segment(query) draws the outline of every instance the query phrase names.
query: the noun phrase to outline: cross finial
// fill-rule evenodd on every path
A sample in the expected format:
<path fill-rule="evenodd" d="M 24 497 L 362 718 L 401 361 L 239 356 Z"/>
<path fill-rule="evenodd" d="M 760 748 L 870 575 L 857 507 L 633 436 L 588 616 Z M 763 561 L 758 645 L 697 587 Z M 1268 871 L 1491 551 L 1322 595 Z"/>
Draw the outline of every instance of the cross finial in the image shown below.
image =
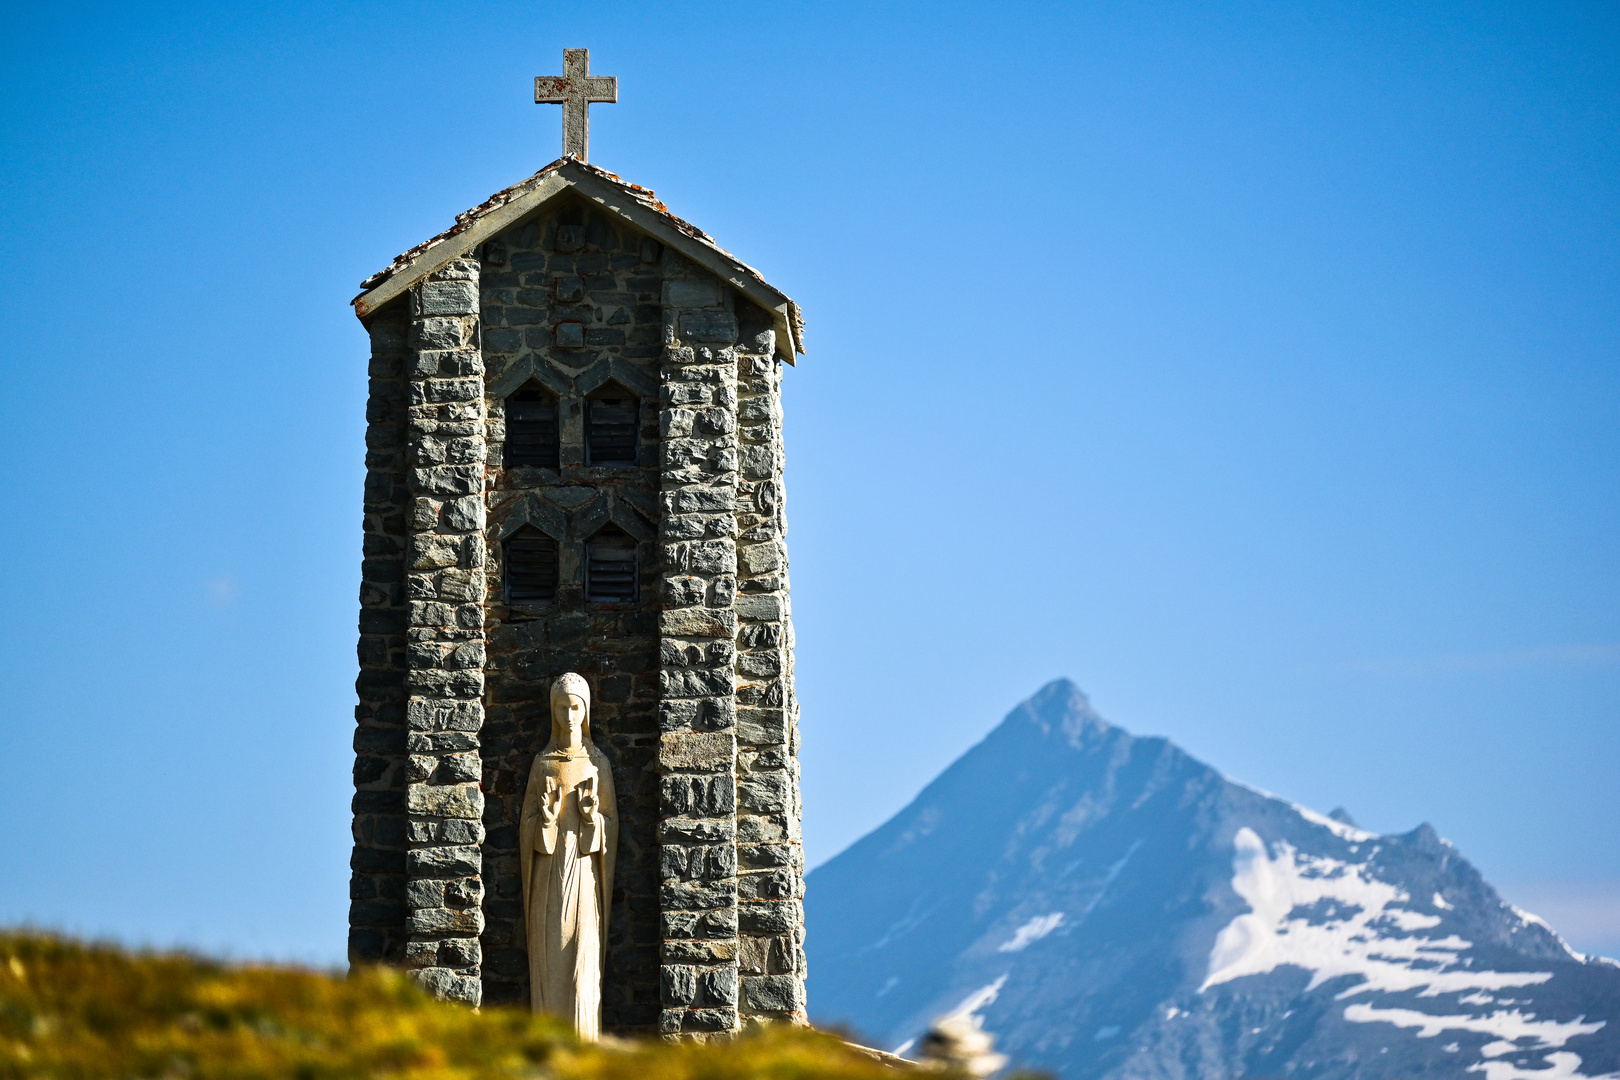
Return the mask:
<path fill-rule="evenodd" d="M 587 160 L 588 130 L 588 111 L 590 103 L 617 103 L 616 77 L 590 76 L 588 49 L 564 49 L 564 75 L 560 77 L 535 77 L 535 103 L 560 103 L 563 107 L 563 151 L 565 155 L 572 155 L 583 161 Z"/>

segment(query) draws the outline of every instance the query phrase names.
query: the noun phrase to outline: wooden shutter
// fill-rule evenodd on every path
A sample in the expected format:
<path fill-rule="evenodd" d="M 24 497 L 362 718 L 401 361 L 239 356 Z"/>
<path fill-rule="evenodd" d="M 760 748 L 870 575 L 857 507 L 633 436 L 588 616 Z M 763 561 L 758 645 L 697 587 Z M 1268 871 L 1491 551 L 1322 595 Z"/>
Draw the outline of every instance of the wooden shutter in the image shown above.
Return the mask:
<path fill-rule="evenodd" d="M 627 392 L 615 389 L 603 392 L 588 399 L 586 405 L 587 464 L 634 464 L 636 460 L 636 448 L 639 411 L 637 398 Z"/>
<path fill-rule="evenodd" d="M 597 534 L 587 543 L 587 564 L 586 585 L 587 599 L 593 602 L 634 602 L 637 597 L 636 545 L 632 538 L 615 530 Z"/>
<path fill-rule="evenodd" d="M 505 541 L 504 551 L 506 595 L 508 603 L 528 603 L 549 602 L 555 599 L 558 574 L 558 552 L 556 541 L 531 526 L 524 526 Z"/>
<path fill-rule="evenodd" d="M 540 387 L 530 384 L 520 389 L 506 399 L 504 461 L 505 466 L 536 466 L 556 470 L 559 466 L 559 444 L 557 398 Z"/>

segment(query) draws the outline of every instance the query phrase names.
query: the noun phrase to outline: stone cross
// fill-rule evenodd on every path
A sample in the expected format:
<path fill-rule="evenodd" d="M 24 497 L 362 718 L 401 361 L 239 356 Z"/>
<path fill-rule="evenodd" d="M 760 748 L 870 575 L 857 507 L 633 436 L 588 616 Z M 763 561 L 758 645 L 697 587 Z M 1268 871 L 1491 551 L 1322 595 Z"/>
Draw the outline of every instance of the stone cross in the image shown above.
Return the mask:
<path fill-rule="evenodd" d="M 558 77 L 535 77 L 535 103 L 563 104 L 563 153 L 587 161 L 588 127 L 588 108 L 591 103 L 617 103 L 616 77 L 590 76 L 588 49 L 564 49 L 565 75 Z"/>

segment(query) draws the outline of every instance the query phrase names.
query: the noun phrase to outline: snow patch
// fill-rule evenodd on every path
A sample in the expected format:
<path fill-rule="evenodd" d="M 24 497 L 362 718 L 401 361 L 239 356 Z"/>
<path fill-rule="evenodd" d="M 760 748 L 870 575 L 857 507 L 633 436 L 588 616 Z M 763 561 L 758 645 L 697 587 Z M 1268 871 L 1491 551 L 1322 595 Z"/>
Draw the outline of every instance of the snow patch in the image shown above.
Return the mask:
<path fill-rule="evenodd" d="M 1570 1039 L 1599 1031 L 1607 1022 L 1537 1020 L 1534 1014 L 1503 1007 L 1515 1002 L 1485 992 L 1545 983 L 1552 972 L 1503 972 L 1471 969 L 1472 959 L 1461 955 L 1472 944 L 1454 934 L 1434 938 L 1418 932 L 1438 926 L 1441 918 L 1401 906 L 1411 900 L 1403 890 L 1374 876 L 1370 865 L 1302 854 L 1281 840 L 1269 848 L 1252 828 L 1235 833 L 1233 889 L 1251 908 L 1222 928 L 1210 953 L 1208 974 L 1199 992 L 1233 979 L 1270 972 L 1281 966 L 1296 966 L 1312 973 L 1307 991 L 1338 977 L 1356 979 L 1336 997 L 1416 991 L 1419 998 L 1456 994 L 1457 1005 L 1494 1006 L 1490 1012 L 1444 1015 L 1358 1003 L 1345 1006 L 1344 1019 L 1358 1023 L 1387 1023 L 1399 1028 L 1415 1028 L 1418 1039 L 1459 1031 L 1492 1036 L 1469 1071 L 1485 1073 L 1484 1080 L 1582 1080 L 1579 1056 L 1562 1049 Z M 1498 1058 L 1532 1053 L 1540 1059 L 1536 1068 Z M 1618 1073 L 1583 1080 L 1620 1080 Z M 1526 924 L 1540 920 L 1514 910 Z"/>
<path fill-rule="evenodd" d="M 1056 912 L 1035 917 L 1016 929 L 1012 938 L 998 946 L 998 952 L 1018 952 L 1051 933 L 1064 923 L 1065 916 L 1064 912 Z"/>
<path fill-rule="evenodd" d="M 1547 1054 L 1545 1058 L 1550 1068 L 1523 1069 L 1517 1063 L 1502 1061 L 1486 1061 L 1469 1066 L 1467 1071 L 1484 1073 L 1485 1080 L 1620 1080 L 1620 1074 L 1614 1073 L 1590 1076 L 1578 1072 L 1581 1062 L 1579 1055 L 1566 1051 Z"/>
<path fill-rule="evenodd" d="M 1454 906 L 1445 900 L 1443 896 L 1438 891 L 1433 894 L 1432 902 L 1435 907 L 1442 910 L 1451 910 Z"/>
<path fill-rule="evenodd" d="M 1529 1051 L 1561 1048 L 1571 1038 L 1596 1032 L 1605 1026 L 1606 1020 L 1583 1024 L 1582 1019 L 1563 1023 L 1549 1020 L 1535 1020 L 1534 1015 L 1516 1010 L 1496 1011 L 1487 1016 L 1435 1015 L 1402 1008 L 1383 1009 L 1363 1003 L 1347 1006 L 1344 1016 L 1347 1020 L 1360 1023 L 1387 1022 L 1401 1028 L 1418 1027 L 1417 1038 L 1430 1038 L 1447 1031 L 1465 1031 L 1496 1036 L 1498 1041 L 1486 1045 L 1481 1052 L 1487 1057 L 1496 1057 L 1511 1051 Z M 1536 1045 L 1521 1047 L 1516 1045 L 1517 1039 L 1536 1038 Z"/>
<path fill-rule="evenodd" d="M 1266 973 L 1287 964 L 1312 972 L 1309 990 L 1337 977 L 1352 976 L 1360 980 L 1337 996 L 1341 998 L 1368 992 L 1420 991 L 1420 996 L 1538 984 L 1552 978 L 1551 973 L 1459 970 L 1460 953 L 1472 943 L 1452 934 L 1439 939 L 1416 935 L 1393 936 L 1387 931 L 1431 928 L 1439 919 L 1397 906 L 1410 899 L 1404 891 L 1373 876 L 1368 866 L 1297 853 L 1287 842 L 1278 842 L 1274 859 L 1253 829 L 1244 826 L 1234 837 L 1234 890 L 1252 910 L 1233 919 L 1217 936 L 1201 991 L 1241 977 Z M 1315 907 L 1314 917 L 1292 917 L 1296 909 Z"/>

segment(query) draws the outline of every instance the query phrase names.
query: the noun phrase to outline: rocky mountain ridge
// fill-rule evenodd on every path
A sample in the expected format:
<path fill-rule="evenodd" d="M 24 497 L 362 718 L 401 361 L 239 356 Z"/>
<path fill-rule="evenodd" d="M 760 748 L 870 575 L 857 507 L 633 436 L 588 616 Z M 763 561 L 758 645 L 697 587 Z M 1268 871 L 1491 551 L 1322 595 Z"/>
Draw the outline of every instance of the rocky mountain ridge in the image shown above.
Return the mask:
<path fill-rule="evenodd" d="M 935 1017 L 957 1013 L 978 1016 L 1016 1063 L 1077 1080 L 1212 1080 L 1229 1077 L 1393 1078 L 1482 1076 L 1482 1080 L 1568 1080 L 1620 1076 L 1620 965 L 1572 952 L 1542 921 L 1506 905 L 1477 871 L 1427 824 L 1400 836 L 1379 836 L 1230 780 L 1163 739 L 1135 737 L 1097 716 L 1075 684 L 1061 679 L 1043 688 L 935 780 L 905 810 L 809 875 L 807 897 L 810 1014 L 818 1024 L 843 1024 L 881 1048 L 904 1053 Z"/>

